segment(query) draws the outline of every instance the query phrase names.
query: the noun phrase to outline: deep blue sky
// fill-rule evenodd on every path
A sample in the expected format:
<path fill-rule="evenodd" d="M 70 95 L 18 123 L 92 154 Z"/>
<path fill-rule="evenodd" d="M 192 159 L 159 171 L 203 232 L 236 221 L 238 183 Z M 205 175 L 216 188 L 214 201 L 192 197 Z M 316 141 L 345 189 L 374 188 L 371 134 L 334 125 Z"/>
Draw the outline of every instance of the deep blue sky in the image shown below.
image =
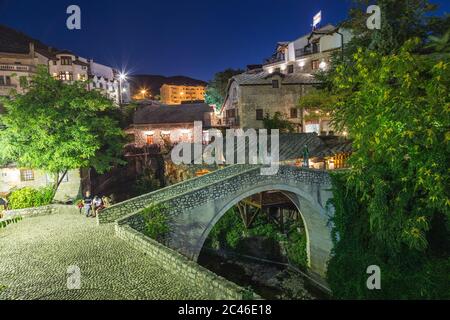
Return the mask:
<path fill-rule="evenodd" d="M 311 30 L 312 16 L 320 10 L 324 13 L 322 23 L 336 23 L 345 18 L 350 2 L 349 0 L 210 0 L 79 0 L 0 0 L 0 23 L 17 29 L 50 45 L 63 49 L 69 49 L 84 57 L 119 68 L 123 67 L 133 73 L 161 74 L 166 76 L 185 75 L 204 80 L 210 80 L 213 74 L 228 67 L 236 68 L 259 63 L 272 54 L 276 42 L 295 39 Z M 66 27 L 66 8 L 72 4 L 80 5 L 82 12 L 82 31 L 69 31 Z M 441 11 L 450 12 L 450 0 L 434 0 L 435 3 L 441 3 Z"/>

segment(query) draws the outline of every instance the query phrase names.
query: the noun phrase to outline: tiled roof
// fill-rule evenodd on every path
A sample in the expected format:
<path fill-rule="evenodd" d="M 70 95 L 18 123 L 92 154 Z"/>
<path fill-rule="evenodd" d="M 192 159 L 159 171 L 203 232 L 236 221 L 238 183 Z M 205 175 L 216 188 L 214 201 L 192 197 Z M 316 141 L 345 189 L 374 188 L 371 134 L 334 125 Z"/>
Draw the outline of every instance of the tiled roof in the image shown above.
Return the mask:
<path fill-rule="evenodd" d="M 282 133 L 279 137 L 279 160 L 282 161 L 293 160 L 303 158 L 304 145 L 308 146 L 308 150 L 311 158 L 322 158 L 331 156 L 342 153 L 352 153 L 352 145 L 351 141 L 336 137 L 325 137 L 319 136 L 315 133 Z M 241 154 L 245 151 L 248 156 L 248 142 L 245 149 L 239 149 L 235 142 L 235 154 Z M 226 154 L 226 143 L 224 143 L 224 151 Z M 270 137 L 268 143 L 270 150 Z"/>
<path fill-rule="evenodd" d="M 135 112 L 133 122 L 135 125 L 144 124 L 153 124 L 192 123 L 195 121 L 203 121 L 205 112 L 206 113 L 212 112 L 212 108 L 207 104 L 202 103 L 198 104 L 188 104 L 177 106 L 171 106 L 155 104 L 148 105 L 141 107 Z"/>
<path fill-rule="evenodd" d="M 283 74 L 279 73 L 269 73 L 265 71 L 261 71 L 256 73 L 247 72 L 233 77 L 231 81 L 236 81 L 240 85 L 268 85 L 272 84 L 272 80 L 277 77 L 281 77 L 281 84 L 317 84 L 318 82 L 313 75 L 302 73 Z"/>

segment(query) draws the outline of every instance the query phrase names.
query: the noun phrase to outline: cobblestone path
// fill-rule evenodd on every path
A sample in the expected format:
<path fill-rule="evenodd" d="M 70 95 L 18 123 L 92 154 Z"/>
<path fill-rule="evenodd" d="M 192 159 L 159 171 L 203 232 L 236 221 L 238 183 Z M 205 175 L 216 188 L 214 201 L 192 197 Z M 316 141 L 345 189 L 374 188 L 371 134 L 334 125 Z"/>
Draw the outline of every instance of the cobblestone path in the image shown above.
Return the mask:
<path fill-rule="evenodd" d="M 0 300 L 9 299 L 135 299 L 202 299 L 201 294 L 181 277 L 166 271 L 142 253 L 132 248 L 124 241 L 114 236 L 113 225 L 96 226 L 95 219 L 88 219 L 81 215 L 65 213 L 55 215 L 29 218 L 0 230 Z M 81 290 L 67 290 L 68 266 L 78 266 L 81 271 Z"/>

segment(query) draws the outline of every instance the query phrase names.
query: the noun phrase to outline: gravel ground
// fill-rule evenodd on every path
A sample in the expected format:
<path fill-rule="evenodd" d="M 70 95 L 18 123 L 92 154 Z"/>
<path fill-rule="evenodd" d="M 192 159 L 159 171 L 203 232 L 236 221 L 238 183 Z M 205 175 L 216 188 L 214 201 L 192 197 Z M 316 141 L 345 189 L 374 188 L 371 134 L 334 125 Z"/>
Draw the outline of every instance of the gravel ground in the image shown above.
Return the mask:
<path fill-rule="evenodd" d="M 146 299 L 151 300 L 192 299 L 197 300 L 205 298 L 182 277 L 167 272 L 145 255 L 129 246 L 126 242 L 114 236 L 113 225 L 96 226 L 95 219 L 88 219 L 81 215 L 65 213 L 55 215 L 29 218 L 0 230 L 0 300 L 10 299 L 95 300 L 101 299 L 128 300 Z M 80 268 L 81 276 L 81 289 L 69 290 L 67 286 L 69 276 L 68 271 L 69 266 L 76 266 Z"/>

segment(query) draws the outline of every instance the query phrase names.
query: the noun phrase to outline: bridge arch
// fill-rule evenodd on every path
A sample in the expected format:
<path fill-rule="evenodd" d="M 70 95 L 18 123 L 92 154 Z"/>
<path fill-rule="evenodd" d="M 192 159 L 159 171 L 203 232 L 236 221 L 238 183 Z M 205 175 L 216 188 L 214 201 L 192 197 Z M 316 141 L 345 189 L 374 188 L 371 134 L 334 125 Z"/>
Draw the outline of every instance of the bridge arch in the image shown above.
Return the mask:
<path fill-rule="evenodd" d="M 329 218 L 327 212 L 326 203 L 331 194 L 324 186 L 317 184 L 302 184 L 297 181 L 281 180 L 275 183 L 269 180 L 266 180 L 259 183 L 251 185 L 244 189 L 238 192 L 229 194 L 213 201 L 207 203 L 185 213 L 190 216 L 203 216 L 203 222 L 199 225 L 195 236 L 188 236 L 177 241 L 176 237 L 172 239 L 172 247 L 180 249 L 194 260 L 197 260 L 208 236 L 213 228 L 228 210 L 244 199 L 256 194 L 269 191 L 278 191 L 283 193 L 290 199 L 297 209 L 302 217 L 307 235 L 307 251 L 309 267 L 312 272 L 322 277 L 325 276 L 328 262 L 332 248 L 331 231 L 328 225 Z M 184 234 L 178 230 L 173 234 Z M 184 220 L 183 225 L 187 225 Z"/>

